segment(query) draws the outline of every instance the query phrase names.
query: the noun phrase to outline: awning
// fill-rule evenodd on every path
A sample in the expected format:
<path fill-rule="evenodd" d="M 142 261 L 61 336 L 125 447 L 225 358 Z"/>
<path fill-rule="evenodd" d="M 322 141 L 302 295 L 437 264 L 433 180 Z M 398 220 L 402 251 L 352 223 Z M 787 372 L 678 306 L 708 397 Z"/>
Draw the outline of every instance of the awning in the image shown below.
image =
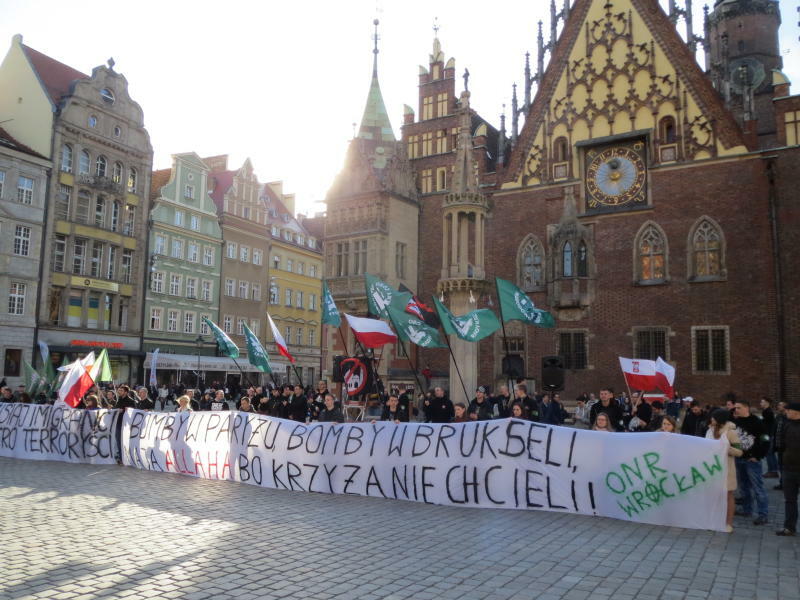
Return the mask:
<path fill-rule="evenodd" d="M 220 371 L 238 373 L 240 369 L 245 372 L 255 373 L 260 371 L 248 361 L 246 357 L 236 358 L 236 364 L 232 358 L 205 356 L 200 355 L 199 360 L 199 371 Z M 194 371 L 198 369 L 198 356 L 177 354 L 159 353 L 156 370 L 179 370 Z M 285 363 L 271 361 L 271 365 L 274 372 L 285 372 Z M 151 368 L 152 352 L 147 352 L 144 364 L 145 368 Z"/>

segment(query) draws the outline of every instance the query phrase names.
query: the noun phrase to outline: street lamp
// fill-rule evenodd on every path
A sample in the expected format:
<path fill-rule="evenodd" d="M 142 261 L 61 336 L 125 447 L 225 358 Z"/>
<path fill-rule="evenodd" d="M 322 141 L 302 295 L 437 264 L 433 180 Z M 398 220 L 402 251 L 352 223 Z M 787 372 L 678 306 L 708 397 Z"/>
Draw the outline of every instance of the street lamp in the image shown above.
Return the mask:
<path fill-rule="evenodd" d="M 198 335 L 195 341 L 196 346 L 197 350 L 197 360 L 196 383 L 196 388 L 200 394 L 200 361 L 201 351 L 204 345 L 204 339 L 202 335 Z"/>

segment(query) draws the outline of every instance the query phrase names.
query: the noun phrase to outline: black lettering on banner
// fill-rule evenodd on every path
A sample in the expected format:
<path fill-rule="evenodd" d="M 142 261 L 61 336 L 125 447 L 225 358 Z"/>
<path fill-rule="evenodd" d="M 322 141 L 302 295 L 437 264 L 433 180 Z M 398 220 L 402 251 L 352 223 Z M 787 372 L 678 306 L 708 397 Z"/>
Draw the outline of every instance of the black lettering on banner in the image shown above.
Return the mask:
<path fill-rule="evenodd" d="M 588 485 L 591 506 L 594 511 L 596 508 L 594 494 L 593 482 L 589 482 Z"/>
<path fill-rule="evenodd" d="M 287 450 L 293 450 L 303 445 L 304 441 L 303 435 L 307 430 L 306 426 L 301 424 L 296 424 L 289 436 L 287 443 Z"/>
<path fill-rule="evenodd" d="M 434 487 L 434 483 L 430 482 L 427 478 L 428 471 L 435 471 L 437 467 L 429 466 L 423 466 L 421 469 L 421 484 L 423 497 L 423 501 L 429 504 L 433 504 L 433 502 L 430 502 L 427 497 L 427 488 L 431 488 Z"/>
<path fill-rule="evenodd" d="M 531 480 L 534 477 L 543 475 L 543 473 L 537 471 L 527 470 L 525 472 L 525 482 L 526 502 L 527 508 L 539 508 L 543 507 L 543 504 L 534 502 L 531 499 L 531 492 L 543 492 L 542 488 L 533 487 Z"/>
<path fill-rule="evenodd" d="M 268 420 L 267 430 L 264 435 L 264 441 L 263 439 L 264 448 L 271 451 L 275 451 L 277 437 L 281 427 L 281 422 L 277 420 Z M 272 437 L 271 441 L 268 440 L 269 433 L 272 432 Z"/>
<path fill-rule="evenodd" d="M 175 417 L 172 415 L 168 415 L 167 419 L 165 420 L 164 425 L 161 431 L 160 439 L 163 440 L 169 439 L 173 433 L 173 425 L 175 421 Z"/>
<path fill-rule="evenodd" d="M 389 450 L 387 456 L 391 456 L 395 453 L 398 457 L 402 456 L 402 449 L 408 425 L 402 424 L 393 428 L 393 429 L 389 445 Z M 399 432 L 400 437 L 399 442 L 396 446 L 395 444 L 395 439 Z"/>
<path fill-rule="evenodd" d="M 316 424 L 309 428 L 307 437 L 306 435 L 305 450 L 310 454 L 317 454 L 321 448 L 325 431 L 324 426 L 320 424 Z M 319 436 L 315 446 L 312 446 L 312 440 L 318 432 Z"/>
<path fill-rule="evenodd" d="M 157 470 L 160 472 L 164 472 L 164 470 L 161 466 L 158 460 L 155 450 L 151 448 L 150 452 L 149 461 L 152 466 L 151 467 L 151 470 Z"/>
<path fill-rule="evenodd" d="M 286 465 L 287 473 L 287 478 L 289 482 L 289 485 L 292 490 L 295 490 L 295 485 L 297 485 L 297 489 L 301 491 L 306 491 L 304 487 L 297 480 L 302 474 L 302 469 L 297 465 L 291 461 L 287 461 Z"/>
<path fill-rule="evenodd" d="M 284 489 L 290 489 L 278 476 L 280 472 L 283 468 L 283 465 L 277 465 L 276 459 L 272 459 L 272 474 L 275 487 L 279 485 Z"/>
<path fill-rule="evenodd" d="M 12 450 L 16 449 L 17 434 L 18 430 L 15 428 L 6 427 L 2 427 L 0 430 L 0 448 Z"/>
<path fill-rule="evenodd" d="M 325 437 L 322 448 L 322 454 L 326 454 L 327 452 L 328 439 L 332 437 L 335 439 L 334 445 L 333 454 L 337 453 L 340 438 L 343 430 L 343 426 L 338 426 L 334 424 L 331 424 L 326 432 Z"/>
<path fill-rule="evenodd" d="M 489 501 L 496 505 L 504 505 L 506 501 L 499 500 L 495 500 L 491 494 L 491 487 L 490 477 L 493 471 L 503 468 L 499 465 L 493 465 L 486 470 L 484 478 L 484 487 L 486 495 Z"/>
<path fill-rule="evenodd" d="M 245 421 L 241 412 L 236 412 L 232 414 L 233 425 L 232 423 L 232 440 L 238 445 L 243 444 L 245 437 L 245 433 L 242 426 Z"/>
<path fill-rule="evenodd" d="M 431 436 L 433 435 L 434 429 L 428 425 L 419 425 L 416 431 L 412 448 L 412 456 L 416 457 L 426 453 L 429 449 L 431 445 Z M 424 449 L 418 450 L 417 444 L 420 439 L 423 439 L 425 443 Z"/>
<path fill-rule="evenodd" d="M 345 455 L 350 455 L 358 452 L 361 448 L 363 444 L 362 440 L 364 433 L 363 429 L 360 427 L 352 424 L 348 429 L 344 452 Z M 351 442 L 354 442 L 355 448 L 351 449 Z M 354 435 L 357 431 L 358 435 Z"/>
<path fill-rule="evenodd" d="M 218 428 L 222 420 L 222 416 L 216 412 L 208 413 L 208 423 L 206 424 L 205 431 L 204 442 L 208 442 L 210 434 Z"/>
<path fill-rule="evenodd" d="M 545 463 L 550 466 L 560 467 L 561 464 L 551 460 L 551 452 L 553 432 L 553 428 L 549 428 L 548 432 L 546 446 Z"/>
<path fill-rule="evenodd" d="M 225 435 L 225 439 L 230 442 L 231 438 L 231 421 L 232 417 L 235 413 L 228 412 L 220 417 L 220 425 L 221 425 L 216 437 L 216 441 L 219 441 L 222 436 Z"/>
<path fill-rule="evenodd" d="M 201 424 L 204 418 L 207 413 L 191 413 L 191 415 L 185 438 L 185 442 L 196 441 L 198 438 Z"/>
<path fill-rule="evenodd" d="M 379 435 L 386 427 L 385 425 L 380 427 L 376 424 L 372 424 L 373 433 L 370 448 L 369 456 L 372 457 L 374 456 L 374 451 L 375 445 Z"/>
<path fill-rule="evenodd" d="M 130 438 L 139 438 L 141 434 L 142 423 L 144 420 L 144 413 L 134 411 L 130 420 L 129 432 Z"/>
<path fill-rule="evenodd" d="M 240 481 L 248 481 L 252 478 L 256 484 L 261 485 L 263 473 L 262 468 L 261 457 L 257 455 L 253 456 L 251 461 L 246 454 L 239 454 L 239 475 Z"/>
<path fill-rule="evenodd" d="M 308 487 L 308 492 L 313 492 L 313 485 L 315 477 L 319 469 L 319 465 L 303 463 L 303 466 L 313 469 L 310 479 Z"/>
<path fill-rule="evenodd" d="M 446 457 L 450 457 L 445 440 L 455 436 L 456 430 L 453 426 L 445 424 L 440 426 L 437 441 L 435 455 L 438 459 L 440 455 L 440 448 L 442 448 Z"/>
<path fill-rule="evenodd" d="M 515 507 L 519 509 L 519 487 L 518 483 L 519 475 L 519 469 L 514 469 L 514 491 Z"/>
<path fill-rule="evenodd" d="M 177 413 L 178 426 L 175 432 L 174 439 L 177 441 L 183 439 L 186 434 L 186 426 L 189 421 L 192 412 L 184 412 L 182 413 Z"/>
<path fill-rule="evenodd" d="M 257 443 L 253 443 L 262 426 L 267 422 L 263 420 L 256 416 L 247 416 L 247 423 L 250 428 L 250 434 L 247 440 L 246 447 L 251 448 L 257 447 Z M 258 422 L 255 428 L 251 427 L 254 422 Z"/>
<path fill-rule="evenodd" d="M 535 455 L 532 449 L 532 444 L 542 444 L 543 440 L 535 438 L 533 436 L 534 429 L 541 429 L 547 426 L 536 423 L 530 423 L 529 426 L 527 443 L 528 453 L 528 458 L 533 460 L 537 462 L 542 462 L 542 458 Z"/>
<path fill-rule="evenodd" d="M 498 449 L 498 453 L 502 455 L 513 457 L 521 456 L 525 449 L 525 440 L 520 436 L 512 433 L 512 429 L 517 426 L 524 426 L 523 422 L 512 419 L 510 419 L 507 424 L 506 431 L 506 444 L 504 449 Z M 519 449 L 511 451 L 511 441 L 513 440 L 519 444 Z"/>
<path fill-rule="evenodd" d="M 343 493 L 348 494 L 358 494 L 355 492 L 349 492 L 348 490 L 350 486 L 354 481 L 355 476 L 362 467 L 359 465 L 349 465 L 347 464 L 342 466 L 346 469 L 350 468 L 352 470 L 348 477 L 345 478 L 344 483 Z"/>
<path fill-rule="evenodd" d="M 468 479 L 469 471 L 469 467 L 464 466 L 464 479 L 463 477 L 464 495 L 465 499 L 469 500 L 469 490 L 472 490 L 474 504 L 479 504 L 478 495 L 479 484 L 478 481 L 478 466 L 472 466 L 472 478 Z"/>
<path fill-rule="evenodd" d="M 239 482 L 245 482 L 249 481 L 251 477 L 248 469 L 249 461 L 247 455 L 239 453 L 237 462 L 239 474 Z"/>
<path fill-rule="evenodd" d="M 571 480 L 571 496 L 574 508 L 574 509 L 577 513 L 578 510 L 578 506 L 576 497 L 575 480 Z"/>
<path fill-rule="evenodd" d="M 577 466 L 572 466 L 572 461 L 574 450 L 575 443 L 577 435 L 577 431 L 573 431 L 571 436 L 569 453 L 567 465 L 568 468 L 572 468 L 574 474 L 575 470 L 576 472 Z"/>
<path fill-rule="evenodd" d="M 483 459 L 485 455 L 485 450 L 487 447 L 493 458 L 497 458 L 497 456 L 491 445 L 490 437 L 495 431 L 499 429 L 499 426 L 492 426 L 490 431 L 489 427 L 490 423 L 486 420 L 483 425 L 482 432 L 482 440 L 481 445 L 480 458 Z"/>
<path fill-rule="evenodd" d="M 477 444 L 479 423 L 474 423 L 465 425 L 461 428 L 460 441 L 460 450 L 461 456 L 466 458 L 471 456 Z M 468 451 L 465 448 L 465 435 L 469 429 L 471 430 L 473 435 L 472 443 Z"/>
<path fill-rule="evenodd" d="M 449 500 L 455 504 L 464 504 L 467 502 L 465 485 L 463 491 L 464 495 L 463 499 L 456 499 L 453 494 L 454 482 L 451 482 L 451 475 L 464 467 L 459 465 L 455 465 L 448 470 L 445 479 L 446 492 Z M 463 475 L 462 480 L 463 482 Z"/>
<path fill-rule="evenodd" d="M 335 493 L 333 488 L 333 484 L 332 477 L 338 465 L 334 465 L 329 471 L 327 464 L 323 464 L 324 469 L 328 480 L 329 489 L 331 494 Z"/>
<path fill-rule="evenodd" d="M 387 497 L 384 492 L 381 486 L 374 466 L 371 466 L 368 475 L 366 485 L 366 495 L 369 496 L 371 487 L 377 487 L 380 494 L 383 498 Z"/>
<path fill-rule="evenodd" d="M 408 475 L 408 465 L 403 465 L 403 470 L 402 481 L 398 474 L 398 467 L 392 467 L 392 475 L 393 497 L 397 499 L 399 498 L 397 492 L 398 486 L 403 493 L 403 497 L 407 499 L 409 498 L 408 489 L 408 483 L 407 479 Z"/>
<path fill-rule="evenodd" d="M 551 479 L 549 475 L 546 478 L 546 489 L 547 495 L 548 507 L 552 509 L 566 509 L 566 506 L 557 505 L 553 503 L 551 491 Z"/>

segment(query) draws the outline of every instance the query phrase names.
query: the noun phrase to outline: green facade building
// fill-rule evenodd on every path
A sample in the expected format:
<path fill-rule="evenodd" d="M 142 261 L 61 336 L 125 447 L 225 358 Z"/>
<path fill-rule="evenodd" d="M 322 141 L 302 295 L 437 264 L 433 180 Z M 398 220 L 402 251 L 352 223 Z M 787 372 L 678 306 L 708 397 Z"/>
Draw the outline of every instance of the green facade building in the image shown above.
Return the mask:
<path fill-rule="evenodd" d="M 148 353 L 145 366 L 150 366 L 152 352 L 159 347 L 158 374 L 159 383 L 169 383 L 182 379 L 187 384 L 193 384 L 198 356 L 214 356 L 216 347 L 213 337 L 202 319 L 206 317 L 215 322 L 219 320 L 219 302 L 222 234 L 215 205 L 207 190 L 207 177 L 210 169 L 196 153 L 173 154 L 173 168 L 154 172 L 152 177 L 149 243 L 149 274 L 146 298 L 143 350 Z"/>

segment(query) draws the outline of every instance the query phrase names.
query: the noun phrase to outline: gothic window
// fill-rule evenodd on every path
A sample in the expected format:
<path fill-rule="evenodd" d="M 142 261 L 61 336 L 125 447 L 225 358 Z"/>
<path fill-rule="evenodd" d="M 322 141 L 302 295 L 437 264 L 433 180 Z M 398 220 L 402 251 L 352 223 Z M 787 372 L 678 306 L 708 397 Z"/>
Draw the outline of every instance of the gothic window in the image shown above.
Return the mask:
<path fill-rule="evenodd" d="M 588 249 L 586 244 L 582 239 L 578 247 L 577 260 L 577 277 L 588 277 Z"/>
<path fill-rule="evenodd" d="M 543 246 L 535 236 L 530 235 L 523 242 L 520 247 L 518 254 L 518 282 L 524 291 L 534 291 L 540 289 L 544 286 L 544 253 Z"/>
<path fill-rule="evenodd" d="M 659 140 L 661 144 L 668 144 L 675 143 L 677 139 L 677 136 L 675 120 L 672 116 L 665 116 L 659 122 Z"/>
<path fill-rule="evenodd" d="M 568 143 L 566 137 L 560 137 L 555 140 L 553 149 L 555 162 L 566 162 L 568 159 Z"/>
<path fill-rule="evenodd" d="M 571 242 L 567 241 L 564 245 L 562 251 L 562 277 L 574 277 L 574 272 L 573 249 Z"/>
<path fill-rule="evenodd" d="M 690 280 L 714 280 L 721 279 L 726 276 L 724 251 L 725 245 L 723 234 L 718 224 L 708 217 L 701 217 L 693 228 L 690 237 Z"/>
<path fill-rule="evenodd" d="M 655 223 L 649 222 L 644 224 L 637 235 L 635 244 L 636 258 L 636 281 L 640 283 L 659 283 L 667 280 L 667 248 L 666 237 L 661 229 Z"/>

